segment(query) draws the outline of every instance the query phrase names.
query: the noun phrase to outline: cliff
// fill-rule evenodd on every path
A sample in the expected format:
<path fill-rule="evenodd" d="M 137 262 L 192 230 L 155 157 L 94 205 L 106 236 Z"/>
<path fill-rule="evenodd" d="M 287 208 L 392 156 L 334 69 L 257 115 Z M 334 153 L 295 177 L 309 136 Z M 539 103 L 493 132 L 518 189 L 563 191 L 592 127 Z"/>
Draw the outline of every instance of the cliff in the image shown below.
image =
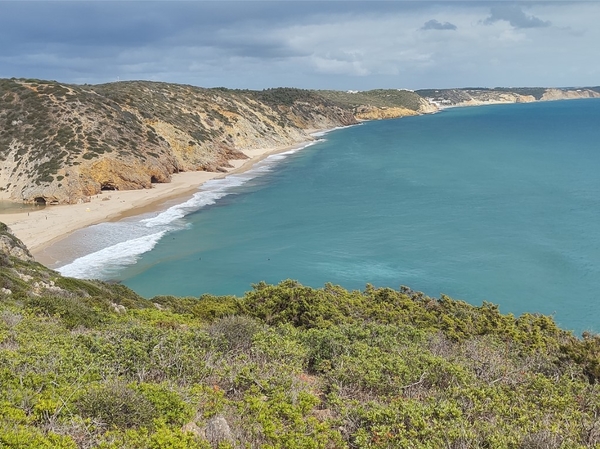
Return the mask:
<path fill-rule="evenodd" d="M 318 91 L 319 94 L 334 103 L 351 110 L 357 120 L 373 120 L 395 118 L 423 114 L 437 111 L 437 107 L 432 105 L 419 95 L 412 91 L 404 89 L 380 89 L 363 92 L 359 91 Z"/>
<path fill-rule="evenodd" d="M 6 263 L 9 257 L 13 257 L 26 262 L 32 262 L 35 260 L 24 243 L 13 234 L 6 224 L 0 222 L 0 260 L 2 260 L 1 265 Z"/>
<path fill-rule="evenodd" d="M 289 146 L 312 139 L 310 131 L 354 124 L 361 120 L 385 119 L 435 112 L 442 107 L 600 97 L 599 88 L 571 89 L 519 88 L 501 89 L 456 89 L 411 91 L 403 89 L 380 89 L 368 91 L 316 91 L 288 88 L 267 89 L 262 91 L 234 90 L 222 88 L 207 89 L 191 86 L 143 81 L 121 82 L 99 85 L 71 85 L 50 81 L 23 79 L 2 79 L 0 83 L 0 199 L 48 204 L 64 204 L 82 202 L 103 190 L 151 189 L 152 184 L 169 182 L 173 173 L 184 171 L 226 171 L 232 159 L 246 159 L 245 150 Z"/>
<path fill-rule="evenodd" d="M 380 90 L 360 93 L 357 104 L 348 101 L 342 94 L 286 88 L 270 89 L 262 91 L 231 90 L 222 88 L 206 89 L 190 86 L 142 81 L 113 83 L 101 85 L 68 85 L 52 81 L 7 79 L 0 81 L 0 198 L 19 201 L 52 204 L 81 202 L 103 190 L 120 190 L 150 188 L 153 183 L 169 182 L 172 174 L 182 171 L 226 171 L 230 160 L 246 158 L 244 150 L 288 146 L 312 139 L 310 131 L 354 124 L 360 119 L 397 117 L 425 112 L 428 106 L 418 95 L 409 92 Z"/>
<path fill-rule="evenodd" d="M 522 103 L 538 101 L 590 98 L 600 98 L 600 93 L 592 88 L 517 88 L 497 88 L 493 89 L 483 88 L 467 88 L 463 89 L 441 89 L 437 90 L 431 89 L 415 91 L 420 95 L 427 100 L 429 104 L 439 108 L 461 106 L 470 106 L 494 104 Z"/>
<path fill-rule="evenodd" d="M 146 82 L 125 82 L 94 86 L 77 86 L 37 80 L 0 80 L 0 184 L 6 199 L 55 204 L 79 202 L 103 190 L 116 190 L 150 188 L 153 183 L 169 182 L 173 173 L 193 170 L 224 171 L 230 160 L 247 158 L 241 150 L 290 145 L 311 139 L 308 130 L 355 124 L 356 120 L 350 112 L 306 91 L 293 90 L 277 92 L 279 97 L 258 92 L 217 89 L 204 89 L 188 86 Z"/>
<path fill-rule="evenodd" d="M 540 100 L 545 101 L 569 99 L 596 98 L 600 98 L 600 93 L 593 89 L 546 89 Z"/>

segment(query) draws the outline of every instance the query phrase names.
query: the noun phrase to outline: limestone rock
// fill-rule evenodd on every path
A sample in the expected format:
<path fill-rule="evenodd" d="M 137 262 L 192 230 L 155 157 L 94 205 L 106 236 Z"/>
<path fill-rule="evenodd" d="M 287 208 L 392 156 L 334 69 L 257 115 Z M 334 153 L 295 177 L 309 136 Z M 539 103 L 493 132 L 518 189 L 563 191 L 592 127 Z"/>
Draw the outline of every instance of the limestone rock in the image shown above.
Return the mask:
<path fill-rule="evenodd" d="M 224 417 L 217 415 L 208 421 L 204 430 L 205 437 L 209 442 L 212 446 L 216 448 L 220 443 L 225 442 L 233 443 L 233 436 L 227 421 Z"/>
<path fill-rule="evenodd" d="M 181 431 L 185 433 L 186 432 L 191 433 L 199 437 L 204 438 L 205 438 L 205 435 L 203 430 L 199 427 L 197 425 L 195 422 L 190 422 L 182 426 Z"/>
<path fill-rule="evenodd" d="M 26 261 L 34 261 L 33 257 L 25 245 L 16 237 L 11 233 L 9 228 L 4 223 L 0 223 L 0 252 Z"/>
<path fill-rule="evenodd" d="M 427 114 L 434 113 L 439 111 L 439 107 L 436 105 L 429 102 L 423 98 L 422 97 L 419 101 L 419 107 L 418 112 L 422 114 Z"/>
<path fill-rule="evenodd" d="M 125 313 L 126 311 L 126 307 L 122 305 L 112 302 L 111 301 L 111 306 L 116 313 Z"/>
<path fill-rule="evenodd" d="M 0 98 L 10 97 L 10 113 L 4 113 L 5 102 L 0 104 L 0 153 L 4 156 L 0 162 L 0 198 L 43 204 L 75 204 L 103 190 L 122 190 L 151 188 L 153 183 L 170 182 L 172 174 L 182 171 L 224 171 L 232 166 L 231 160 L 247 158 L 243 150 L 288 146 L 312 139 L 307 132 L 311 129 L 327 128 L 356 123 L 352 113 L 309 91 L 279 89 L 266 94 L 258 91 L 231 91 L 224 89 L 204 89 L 192 86 L 138 81 L 91 86 L 66 85 L 52 81 L 0 79 Z"/>
<path fill-rule="evenodd" d="M 355 116 L 361 120 L 375 120 L 395 118 L 418 115 L 418 112 L 407 108 L 395 107 L 384 107 L 362 106 L 355 109 Z"/>
<path fill-rule="evenodd" d="M 592 90 L 586 89 L 547 89 L 541 99 L 542 101 L 546 101 L 568 99 L 593 98 L 600 98 L 600 93 Z"/>

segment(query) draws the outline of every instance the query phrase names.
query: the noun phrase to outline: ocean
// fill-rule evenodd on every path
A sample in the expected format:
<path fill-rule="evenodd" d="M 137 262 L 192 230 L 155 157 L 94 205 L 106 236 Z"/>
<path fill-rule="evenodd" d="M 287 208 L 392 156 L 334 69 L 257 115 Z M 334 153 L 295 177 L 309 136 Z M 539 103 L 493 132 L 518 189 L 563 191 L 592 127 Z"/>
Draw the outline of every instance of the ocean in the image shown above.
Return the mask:
<path fill-rule="evenodd" d="M 485 300 L 499 305 L 501 312 L 518 315 L 527 311 L 552 315 L 561 326 L 579 333 L 585 330 L 600 331 L 600 235 L 600 100 L 591 99 L 447 109 L 437 114 L 374 122 L 329 132 L 308 147 L 269 157 L 247 172 L 207 182 L 185 203 L 167 203 L 157 212 L 112 223 L 103 223 L 77 232 L 67 240 L 74 259 L 59 269 L 65 276 L 118 280 L 146 297 L 165 294 L 185 296 L 242 294 L 260 280 L 275 284 L 288 277 L 318 288 L 329 282 L 351 289 L 363 289 L 367 283 L 395 288 L 405 285 L 437 298 L 441 293 L 479 306 Z"/>

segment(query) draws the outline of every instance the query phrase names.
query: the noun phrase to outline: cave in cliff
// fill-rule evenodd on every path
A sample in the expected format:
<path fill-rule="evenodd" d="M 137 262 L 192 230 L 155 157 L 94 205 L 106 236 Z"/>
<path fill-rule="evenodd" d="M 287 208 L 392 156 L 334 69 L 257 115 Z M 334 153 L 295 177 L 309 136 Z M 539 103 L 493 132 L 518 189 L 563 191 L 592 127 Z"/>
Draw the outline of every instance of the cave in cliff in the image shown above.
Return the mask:
<path fill-rule="evenodd" d="M 101 184 L 101 190 L 104 191 L 111 191 L 118 190 L 117 186 L 111 182 L 105 182 Z"/>

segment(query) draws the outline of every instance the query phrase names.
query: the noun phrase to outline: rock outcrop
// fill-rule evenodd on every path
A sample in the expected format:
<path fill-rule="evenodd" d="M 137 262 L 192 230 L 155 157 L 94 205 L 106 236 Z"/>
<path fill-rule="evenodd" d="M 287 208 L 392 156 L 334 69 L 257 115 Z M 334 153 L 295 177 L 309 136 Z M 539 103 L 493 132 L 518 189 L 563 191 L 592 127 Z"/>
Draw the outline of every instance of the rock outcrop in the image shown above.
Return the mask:
<path fill-rule="evenodd" d="M 478 88 L 410 91 L 405 89 L 358 91 L 314 91 L 286 88 L 257 91 L 201 88 L 182 85 L 141 81 L 112 83 L 101 85 L 69 85 L 51 81 L 15 79 L 0 79 L 0 198 L 31 203 L 60 204 L 84 202 L 101 191 L 151 188 L 154 183 L 170 182 L 172 173 L 198 170 L 223 172 L 232 167 L 231 160 L 246 158 L 245 150 L 289 146 L 312 139 L 310 131 L 355 124 L 360 120 L 386 119 L 435 112 L 443 107 L 600 97 L 600 89 L 546 89 L 542 88 L 496 89 Z"/>
<path fill-rule="evenodd" d="M 594 98 L 600 98 L 600 93 L 594 90 L 590 89 L 547 89 L 542 96 L 540 100 L 545 101 L 560 100 L 569 99 Z"/>
<path fill-rule="evenodd" d="M 461 106 L 472 106 L 494 104 L 523 103 L 538 101 L 560 100 L 567 99 L 590 98 L 596 98 L 600 97 L 600 92 L 590 88 L 575 89 L 537 88 L 505 88 L 499 89 L 475 88 L 473 89 L 455 89 L 421 90 L 416 92 L 421 95 L 433 106 L 439 108 Z"/>
<path fill-rule="evenodd" d="M 242 150 L 293 145 L 311 139 L 308 131 L 358 123 L 351 111 L 333 103 L 314 93 L 297 89 L 275 89 L 261 92 L 208 89 L 164 83 L 140 82 L 124 82 L 93 86 L 66 85 L 55 82 L 11 79 L 0 82 L 0 197 L 18 201 L 56 204 L 81 202 L 103 190 L 149 189 L 153 183 L 169 182 L 172 174 L 182 171 L 224 171 L 231 166 L 230 160 L 247 158 Z"/>
<path fill-rule="evenodd" d="M 418 115 L 418 112 L 411 110 L 407 108 L 393 107 L 387 108 L 378 108 L 370 106 L 363 106 L 356 109 L 355 115 L 357 119 L 364 120 L 375 120 L 395 118 L 409 116 Z"/>
<path fill-rule="evenodd" d="M 33 257 L 27 248 L 20 239 L 13 235 L 9 228 L 5 224 L 0 222 L 0 254 L 4 254 L 6 256 L 10 256 L 15 257 L 24 261 L 34 261 Z"/>
<path fill-rule="evenodd" d="M 222 443 L 233 443 L 233 436 L 227 421 L 223 416 L 218 415 L 211 418 L 207 423 L 204 432 L 206 440 L 215 448 L 219 447 Z"/>

